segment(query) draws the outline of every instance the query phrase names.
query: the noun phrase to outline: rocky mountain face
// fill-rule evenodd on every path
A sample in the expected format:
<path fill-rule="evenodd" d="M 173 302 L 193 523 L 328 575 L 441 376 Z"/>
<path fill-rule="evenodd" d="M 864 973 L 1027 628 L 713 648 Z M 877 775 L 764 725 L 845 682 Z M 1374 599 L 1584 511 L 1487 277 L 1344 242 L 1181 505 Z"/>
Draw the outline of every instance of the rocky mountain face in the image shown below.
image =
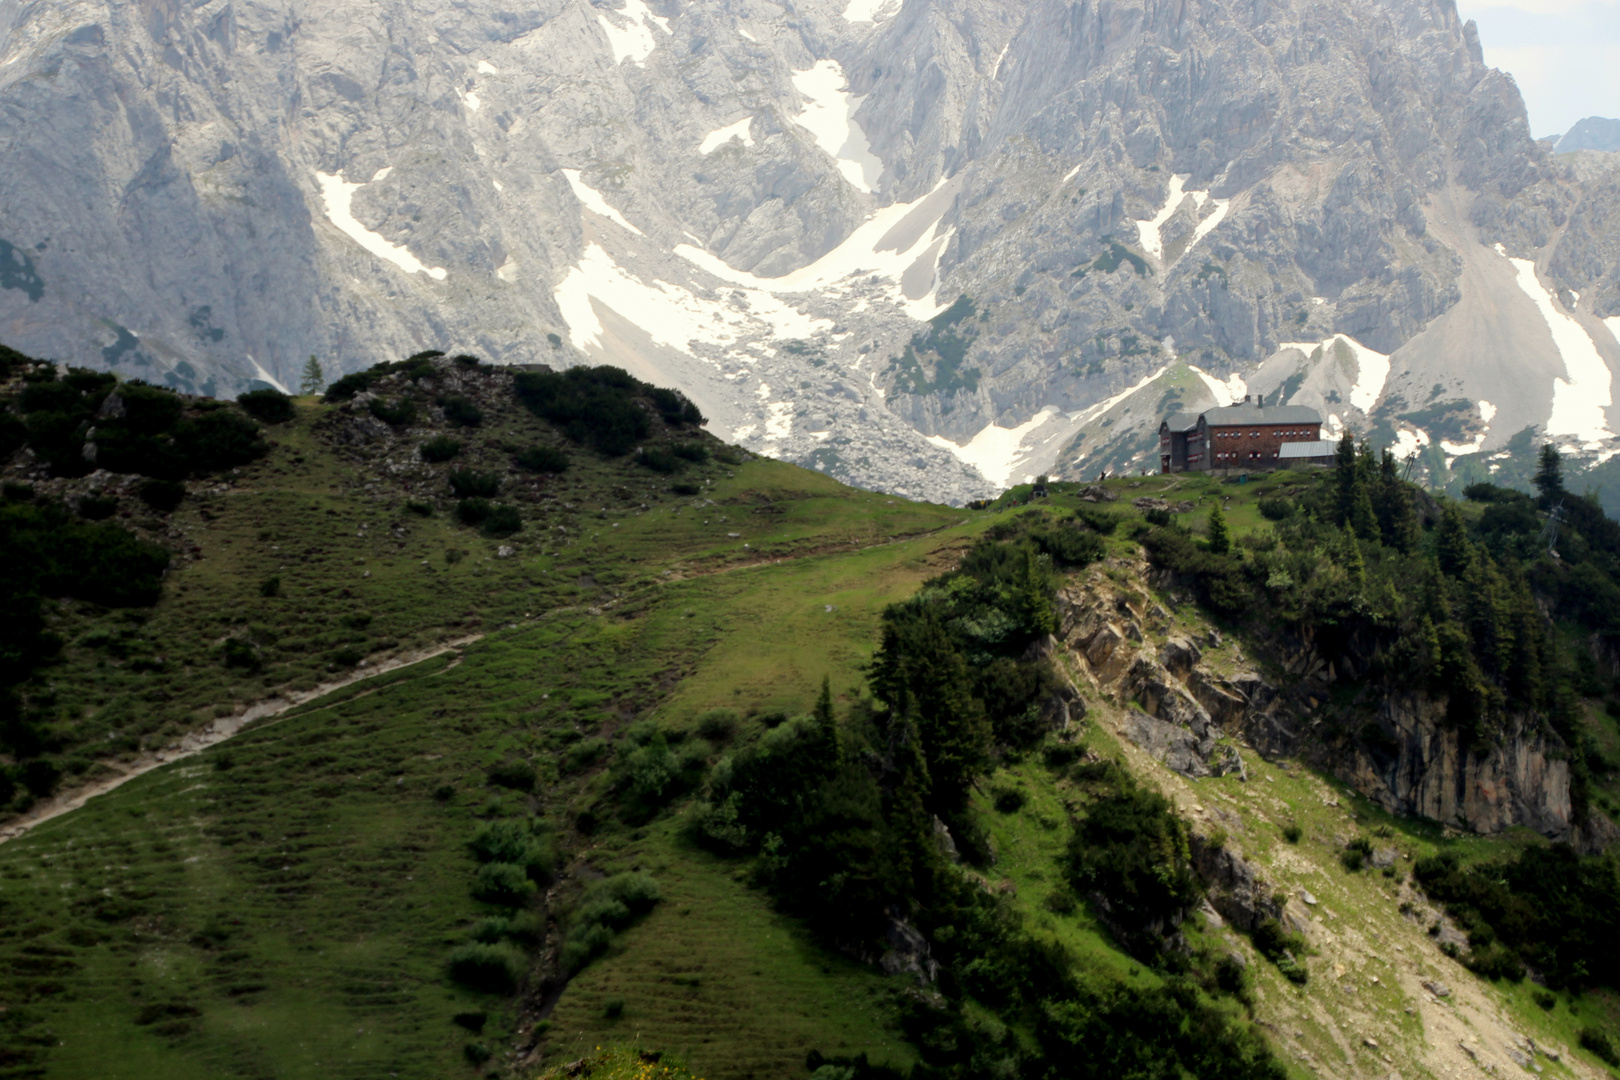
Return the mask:
<path fill-rule="evenodd" d="M 1471 749 L 1444 716 L 1445 706 L 1417 693 L 1382 696 L 1375 724 L 1384 734 L 1375 740 L 1334 731 L 1327 704 L 1335 686 L 1357 676 L 1321 658 L 1311 642 L 1294 642 L 1292 648 L 1265 647 L 1265 662 L 1289 675 L 1281 688 L 1262 673 L 1260 658 L 1247 655 L 1242 645 L 1170 611 L 1123 583 L 1150 575 L 1146 564 L 1099 567 L 1072 582 L 1059 597 L 1061 629 L 1054 643 L 1098 690 L 1120 703 L 1134 703 L 1119 733 L 1177 772 L 1192 777 L 1238 773 L 1245 767 L 1233 744 L 1239 740 L 1269 757 L 1308 757 L 1393 814 L 1422 817 L 1486 834 L 1520 826 L 1596 849 L 1612 841 L 1613 826 L 1599 814 L 1578 825 L 1572 804 L 1569 750 L 1537 725 L 1518 723 L 1485 749 Z"/>
<path fill-rule="evenodd" d="M 25 351 L 223 395 L 260 381 L 292 386 L 311 354 L 334 374 L 428 348 L 472 351 L 503 363 L 613 363 L 692 395 L 717 434 L 865 485 L 954 502 L 1039 471 L 1148 466 L 1159 412 L 1265 388 L 1450 470 L 1457 457 L 1489 456 L 1530 425 L 1601 457 L 1610 447 L 1611 371 L 1620 361 L 1620 170 L 1606 154 L 1555 155 L 1532 140 L 1513 80 L 1484 66 L 1476 33 L 1444 0 L 722 0 L 540 0 L 516 10 L 495 0 L 199 0 L 0 0 L 0 338 Z"/>
<path fill-rule="evenodd" d="M 1600 117 L 1587 117 L 1574 125 L 1569 132 L 1557 140 L 1556 147 L 1557 152 L 1573 152 L 1585 150 L 1604 152 L 1620 151 L 1620 120 Z"/>

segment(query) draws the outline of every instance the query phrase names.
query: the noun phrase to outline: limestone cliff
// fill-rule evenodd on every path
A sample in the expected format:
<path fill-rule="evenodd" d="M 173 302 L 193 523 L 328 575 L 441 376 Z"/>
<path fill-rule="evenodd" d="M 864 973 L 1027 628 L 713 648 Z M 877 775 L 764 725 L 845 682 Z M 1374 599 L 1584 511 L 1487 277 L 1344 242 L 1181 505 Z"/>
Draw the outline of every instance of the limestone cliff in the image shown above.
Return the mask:
<path fill-rule="evenodd" d="M 1567 753 L 1557 737 L 1529 718 L 1515 718 L 1485 747 L 1469 747 L 1455 728 L 1446 725 L 1444 703 L 1414 693 L 1382 692 L 1374 712 L 1363 719 L 1387 734 L 1370 747 L 1363 730 L 1345 730 L 1342 722 L 1329 722 L 1324 707 L 1330 689 L 1350 672 L 1339 672 L 1310 646 L 1244 645 L 1207 626 L 1189 604 L 1170 608 L 1145 561 L 1099 566 L 1073 578 L 1060 594 L 1061 628 L 1058 639 L 1073 663 L 1102 691 L 1130 710 L 1123 730 L 1128 737 L 1175 771 L 1194 778 L 1243 769 L 1234 744 L 1249 746 L 1268 757 L 1299 757 L 1333 774 L 1391 813 L 1424 817 L 1477 832 L 1492 833 L 1518 826 L 1590 846 L 1604 841 L 1614 827 L 1598 817 L 1577 828 Z"/>

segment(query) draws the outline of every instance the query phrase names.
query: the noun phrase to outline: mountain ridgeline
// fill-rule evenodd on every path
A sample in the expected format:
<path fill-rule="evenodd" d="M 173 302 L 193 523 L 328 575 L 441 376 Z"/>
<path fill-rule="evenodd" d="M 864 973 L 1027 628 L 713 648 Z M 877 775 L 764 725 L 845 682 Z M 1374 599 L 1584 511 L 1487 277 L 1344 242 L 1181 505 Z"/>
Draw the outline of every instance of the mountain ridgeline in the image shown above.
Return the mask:
<path fill-rule="evenodd" d="M 0 179 L 0 314 L 19 348 L 222 399 L 253 387 L 294 385 L 313 353 L 331 380 L 445 341 L 500 364 L 615 365 L 689 396 L 729 442 L 891 492 L 961 504 L 1043 471 L 1077 476 L 1152 459 L 1086 411 L 1184 363 L 1229 386 L 1233 375 L 1423 455 L 1437 487 L 1456 461 L 1479 471 L 1527 427 L 1573 450 L 1614 437 L 1598 382 L 1620 364 L 1620 254 L 1610 227 L 1620 190 L 1612 153 L 1558 153 L 1531 138 L 1521 95 L 1450 0 L 1201 0 L 803 0 L 786 9 L 746 1 L 538 0 L 516 13 L 499 0 L 464 0 L 450 29 L 434 9 L 397 0 L 275 1 L 243 7 L 89 0 L 71 5 L 18 2 L 1 14 L 0 126 L 20 162 Z M 965 295 L 976 318 L 929 326 Z M 1210 387 L 1186 370 L 1189 409 Z"/>
<path fill-rule="evenodd" d="M 8 354 L 0 424 L 9 439 L 0 539 L 8 558 L 7 714 L 0 730 L 0 1075 L 81 1075 L 114 1044 L 138 1049 L 126 1074 L 491 1076 L 626 1075 L 689 1063 L 695 1075 L 896 1078 L 1338 1075 L 1347 1037 L 1409 1072 L 1442 1067 L 1452 1011 L 1488 1034 L 1481 1060 L 1508 1053 L 1519 1030 L 1586 1069 L 1615 1043 L 1617 835 L 1620 526 L 1566 486 L 1559 452 L 1544 449 L 1533 496 L 1486 484 L 1454 503 L 1405 482 L 1392 458 L 1346 437 L 1335 470 L 1283 471 L 1244 482 L 1192 475 L 1022 486 L 970 513 L 860 490 L 714 440 L 692 400 L 610 367 L 506 369 L 433 351 L 343 376 L 318 398 L 261 390 L 221 403 Z M 1501 1001 L 1486 1008 L 1461 980 L 1496 980 Z"/>

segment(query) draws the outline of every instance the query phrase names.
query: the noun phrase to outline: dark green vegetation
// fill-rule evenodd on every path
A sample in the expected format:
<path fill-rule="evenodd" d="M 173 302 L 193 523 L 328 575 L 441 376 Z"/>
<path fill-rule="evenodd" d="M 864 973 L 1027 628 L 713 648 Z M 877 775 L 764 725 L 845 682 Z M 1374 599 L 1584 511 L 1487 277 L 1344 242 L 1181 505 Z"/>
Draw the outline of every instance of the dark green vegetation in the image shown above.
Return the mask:
<path fill-rule="evenodd" d="M 880 647 L 870 669 L 871 701 L 861 701 L 840 721 L 827 686 L 809 715 L 781 722 L 756 743 L 716 766 L 691 828 L 702 842 L 721 852 L 753 857 L 752 877 L 833 945 L 867 953 L 900 943 L 913 970 L 937 970 L 942 1001 L 909 1007 L 903 1023 L 922 1060 L 913 1077 L 1040 1076 L 1196 1075 L 1202 1077 L 1280 1077 L 1287 1075 L 1229 998 L 1243 983 L 1210 957 L 1189 958 L 1171 944 L 1172 931 L 1202 895 L 1188 861 L 1186 828 L 1163 797 L 1141 788 L 1117 766 L 1081 773 L 1090 797 L 1075 824 L 1064 867 L 1076 890 L 1096 902 L 1121 942 L 1169 976 L 1160 987 L 1141 988 L 1082 962 L 1057 942 L 1032 933 L 1022 912 L 952 866 L 953 853 L 982 871 L 992 862 L 987 833 L 970 791 L 998 762 L 1047 744 L 1045 756 L 1061 774 L 1076 754 L 1039 711 L 1059 682 L 1046 660 L 1027 658 L 1028 645 L 1054 629 L 1052 548 L 1083 525 L 1032 511 L 992 531 L 967 554 L 959 569 L 927 582 L 915 597 L 885 610 Z M 840 1059 L 858 1075 L 883 1073 Z"/>
<path fill-rule="evenodd" d="M 1574 700 L 1578 661 L 1538 613 L 1536 597 L 1545 597 L 1560 620 L 1585 632 L 1610 633 L 1611 599 L 1620 600 L 1620 529 L 1594 502 L 1558 492 L 1556 475 L 1541 500 L 1483 485 L 1470 491 L 1483 510 L 1477 516 L 1451 504 L 1442 506 L 1399 479 L 1389 454 L 1380 462 L 1345 438 L 1337 472 L 1259 500 L 1258 509 L 1275 527 L 1248 535 L 1234 548 L 1214 511 L 1204 541 L 1163 521 L 1141 537 L 1154 562 L 1178 575 L 1206 605 L 1261 637 L 1280 642 L 1309 633 L 1322 657 L 1353 672 L 1362 690 L 1336 717 L 1344 733 L 1382 751 L 1393 736 L 1361 715 L 1384 693 L 1423 692 L 1446 703 L 1447 720 L 1476 752 L 1514 725 L 1546 726 L 1569 745 L 1577 763 L 1584 759 Z M 1557 560 L 1547 555 L 1544 512 L 1561 500 L 1566 521 Z M 1577 786 L 1584 792 L 1586 771 L 1577 769 Z"/>
<path fill-rule="evenodd" d="M 0 609 L 6 612 L 0 642 L 0 807 L 49 795 L 67 767 L 62 756 L 76 741 L 55 712 L 55 693 L 41 687 L 42 670 L 61 655 L 66 641 L 49 617 L 55 601 L 76 601 L 92 609 L 134 617 L 157 602 L 172 552 L 109 520 L 129 505 L 109 491 L 87 487 L 65 502 L 34 486 L 8 482 L 0 513 Z M 144 507 L 158 513 L 172 513 L 185 494 L 181 480 L 247 464 L 267 452 L 256 422 L 230 406 L 184 398 L 170 391 L 138 383 L 120 383 L 111 375 L 41 363 L 7 349 L 0 356 L 0 378 L 10 379 L 0 397 L 0 453 L 9 457 L 24 449 L 34 453 L 36 477 L 45 481 L 79 478 L 96 469 L 148 477 L 134 489 Z M 243 395 L 242 409 L 257 416 L 284 419 L 290 401 L 272 390 Z M 135 660 L 148 672 L 162 672 L 166 663 L 160 656 Z"/>
<path fill-rule="evenodd" d="M 915 394 L 952 393 L 961 390 L 976 391 L 980 374 L 979 369 L 965 367 L 967 352 L 978 336 L 975 318 L 988 319 L 988 312 L 980 312 L 969 297 L 962 295 L 944 311 L 932 318 L 927 333 L 913 336 L 901 356 L 891 359 L 887 370 L 894 373 L 896 392 Z"/>
<path fill-rule="evenodd" d="M 1613 856 L 1582 859 L 1569 846 L 1531 847 L 1512 860 L 1463 866 L 1452 852 L 1418 862 L 1414 875 L 1432 897 L 1442 901 L 1470 934 L 1469 967 L 1486 978 L 1522 979 L 1529 966 L 1547 986 L 1578 991 L 1594 985 L 1620 989 L 1620 877 Z"/>

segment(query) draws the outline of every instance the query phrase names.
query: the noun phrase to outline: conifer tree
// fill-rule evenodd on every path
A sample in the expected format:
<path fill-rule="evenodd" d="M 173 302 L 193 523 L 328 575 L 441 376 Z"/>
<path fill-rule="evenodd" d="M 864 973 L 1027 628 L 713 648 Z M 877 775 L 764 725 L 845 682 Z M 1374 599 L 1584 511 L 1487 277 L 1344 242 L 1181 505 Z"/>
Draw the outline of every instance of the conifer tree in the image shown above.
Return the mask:
<path fill-rule="evenodd" d="M 1541 494 L 1543 505 L 1549 505 L 1566 494 L 1561 472 L 1561 455 L 1553 444 L 1544 444 L 1540 451 L 1539 468 L 1532 482 Z"/>
<path fill-rule="evenodd" d="M 316 356 L 312 354 L 307 361 L 302 374 L 300 385 L 301 392 L 306 395 L 318 394 L 324 390 L 326 383 L 321 363 Z"/>
<path fill-rule="evenodd" d="M 1208 520 L 1208 549 L 1212 554 L 1227 554 L 1231 548 L 1230 533 L 1219 500 L 1211 508 Z"/>
<path fill-rule="evenodd" d="M 823 683 L 813 710 L 813 719 L 819 732 L 829 748 L 837 748 L 837 728 L 835 711 L 830 686 L 830 677 L 824 676 Z"/>
<path fill-rule="evenodd" d="M 1460 513 L 1455 505 L 1448 504 L 1443 512 L 1436 540 L 1436 553 L 1440 569 L 1449 576 L 1459 578 L 1463 576 L 1474 557 L 1472 545 Z"/>

